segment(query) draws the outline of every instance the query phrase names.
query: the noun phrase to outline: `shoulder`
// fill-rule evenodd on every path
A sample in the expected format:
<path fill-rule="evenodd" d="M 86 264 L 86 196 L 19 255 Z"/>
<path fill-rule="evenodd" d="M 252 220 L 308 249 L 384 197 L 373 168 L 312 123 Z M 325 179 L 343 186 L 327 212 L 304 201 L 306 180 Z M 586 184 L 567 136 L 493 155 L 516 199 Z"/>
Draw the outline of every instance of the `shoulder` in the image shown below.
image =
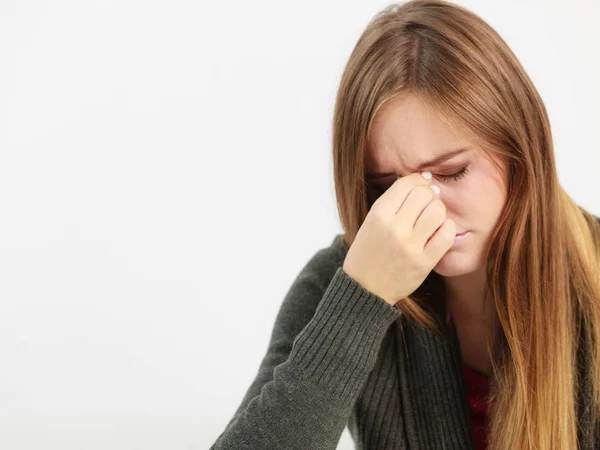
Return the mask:
<path fill-rule="evenodd" d="M 338 234 L 326 246 L 318 248 L 314 252 L 297 273 L 283 300 L 278 314 L 276 328 L 280 323 L 285 322 L 293 328 L 293 335 L 297 332 L 310 320 L 328 287 L 335 275 L 338 268 L 342 267 L 347 251 L 342 239 L 343 235 Z"/>
<path fill-rule="evenodd" d="M 317 249 L 298 271 L 279 308 L 276 318 L 271 340 L 271 347 L 283 344 L 287 352 L 291 349 L 291 344 L 296 336 L 312 318 L 338 268 L 342 266 L 347 250 L 342 241 L 342 235 L 336 235 L 328 245 Z"/>
<path fill-rule="evenodd" d="M 342 234 L 337 234 L 331 241 L 329 245 L 319 248 L 311 257 L 302 269 L 298 277 L 307 279 L 323 291 L 327 288 L 338 268 L 342 267 L 344 261 L 349 248 L 344 243 Z"/>
<path fill-rule="evenodd" d="M 600 217 L 597 216 L 579 205 L 579 208 L 587 222 L 589 227 L 594 227 L 592 226 L 597 225 L 600 229 Z"/>

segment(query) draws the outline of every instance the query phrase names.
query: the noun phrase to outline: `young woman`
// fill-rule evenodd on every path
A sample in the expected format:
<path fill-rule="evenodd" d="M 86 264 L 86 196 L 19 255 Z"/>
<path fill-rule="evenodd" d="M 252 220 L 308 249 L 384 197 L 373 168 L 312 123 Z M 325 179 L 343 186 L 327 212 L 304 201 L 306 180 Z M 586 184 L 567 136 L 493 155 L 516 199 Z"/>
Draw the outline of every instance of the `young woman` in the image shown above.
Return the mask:
<path fill-rule="evenodd" d="M 333 125 L 334 176 L 339 214 L 344 232 L 315 254 L 295 279 L 280 308 L 265 357 L 240 406 L 211 449 L 335 449 L 346 425 L 358 449 L 421 449 L 568 450 L 600 448 L 600 353 L 596 344 L 600 339 L 600 219 L 577 205 L 562 188 L 557 177 L 550 125 L 542 100 L 514 54 L 496 32 L 471 11 L 441 0 L 415 0 L 387 7 L 371 21 L 357 43 L 344 72 L 337 97 Z"/>

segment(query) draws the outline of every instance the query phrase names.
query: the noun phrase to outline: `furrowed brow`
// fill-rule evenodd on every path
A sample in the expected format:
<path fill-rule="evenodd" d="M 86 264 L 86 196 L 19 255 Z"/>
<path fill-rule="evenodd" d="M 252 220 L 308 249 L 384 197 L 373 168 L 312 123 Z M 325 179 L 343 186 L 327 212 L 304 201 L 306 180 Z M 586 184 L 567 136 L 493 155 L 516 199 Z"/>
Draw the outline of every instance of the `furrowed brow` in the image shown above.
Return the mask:
<path fill-rule="evenodd" d="M 433 159 L 429 161 L 424 162 L 418 165 L 417 171 L 422 171 L 428 168 L 438 165 L 443 162 L 459 154 L 469 150 L 469 148 L 461 148 L 454 150 Z M 366 172 L 365 174 L 367 178 L 374 179 L 384 178 L 389 176 L 398 175 L 394 172 L 380 173 L 370 172 Z"/>

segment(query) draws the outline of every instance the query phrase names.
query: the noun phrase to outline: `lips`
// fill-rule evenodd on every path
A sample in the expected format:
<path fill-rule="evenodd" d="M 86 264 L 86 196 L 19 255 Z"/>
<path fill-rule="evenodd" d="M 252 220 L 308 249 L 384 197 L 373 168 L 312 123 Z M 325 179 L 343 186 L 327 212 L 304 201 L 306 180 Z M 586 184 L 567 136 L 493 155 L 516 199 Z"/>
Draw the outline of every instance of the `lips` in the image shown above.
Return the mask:
<path fill-rule="evenodd" d="M 456 245 L 464 239 L 465 239 L 468 234 L 470 234 L 470 230 L 467 230 L 467 231 L 455 235 L 453 246 Z"/>

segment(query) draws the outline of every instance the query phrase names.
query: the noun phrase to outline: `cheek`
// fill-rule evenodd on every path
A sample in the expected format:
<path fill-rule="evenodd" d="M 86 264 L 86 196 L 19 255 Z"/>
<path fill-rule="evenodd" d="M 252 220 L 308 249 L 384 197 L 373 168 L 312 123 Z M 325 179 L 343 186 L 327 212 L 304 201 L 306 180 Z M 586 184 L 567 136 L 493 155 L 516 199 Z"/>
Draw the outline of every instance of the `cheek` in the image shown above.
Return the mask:
<path fill-rule="evenodd" d="M 486 216 L 491 218 L 495 217 L 504 204 L 506 196 L 506 189 L 502 181 L 501 177 L 484 170 L 478 170 L 469 175 L 473 175 L 465 178 L 463 183 L 458 182 L 449 195 L 451 198 L 452 204 L 456 209 L 457 213 L 461 212 L 468 215 Z"/>
<path fill-rule="evenodd" d="M 451 183 L 441 184 L 441 198 L 450 214 L 457 217 L 472 217 L 479 214 L 483 210 L 487 210 L 487 204 L 489 201 L 489 186 L 486 185 L 486 178 L 480 171 L 472 170 L 462 179 L 455 183 Z"/>
<path fill-rule="evenodd" d="M 468 174 L 466 177 L 456 182 L 452 182 L 444 184 L 442 183 L 436 183 L 441 187 L 440 196 L 442 200 L 447 207 L 456 207 L 460 208 L 461 205 L 465 205 L 473 201 L 473 183 Z"/>

